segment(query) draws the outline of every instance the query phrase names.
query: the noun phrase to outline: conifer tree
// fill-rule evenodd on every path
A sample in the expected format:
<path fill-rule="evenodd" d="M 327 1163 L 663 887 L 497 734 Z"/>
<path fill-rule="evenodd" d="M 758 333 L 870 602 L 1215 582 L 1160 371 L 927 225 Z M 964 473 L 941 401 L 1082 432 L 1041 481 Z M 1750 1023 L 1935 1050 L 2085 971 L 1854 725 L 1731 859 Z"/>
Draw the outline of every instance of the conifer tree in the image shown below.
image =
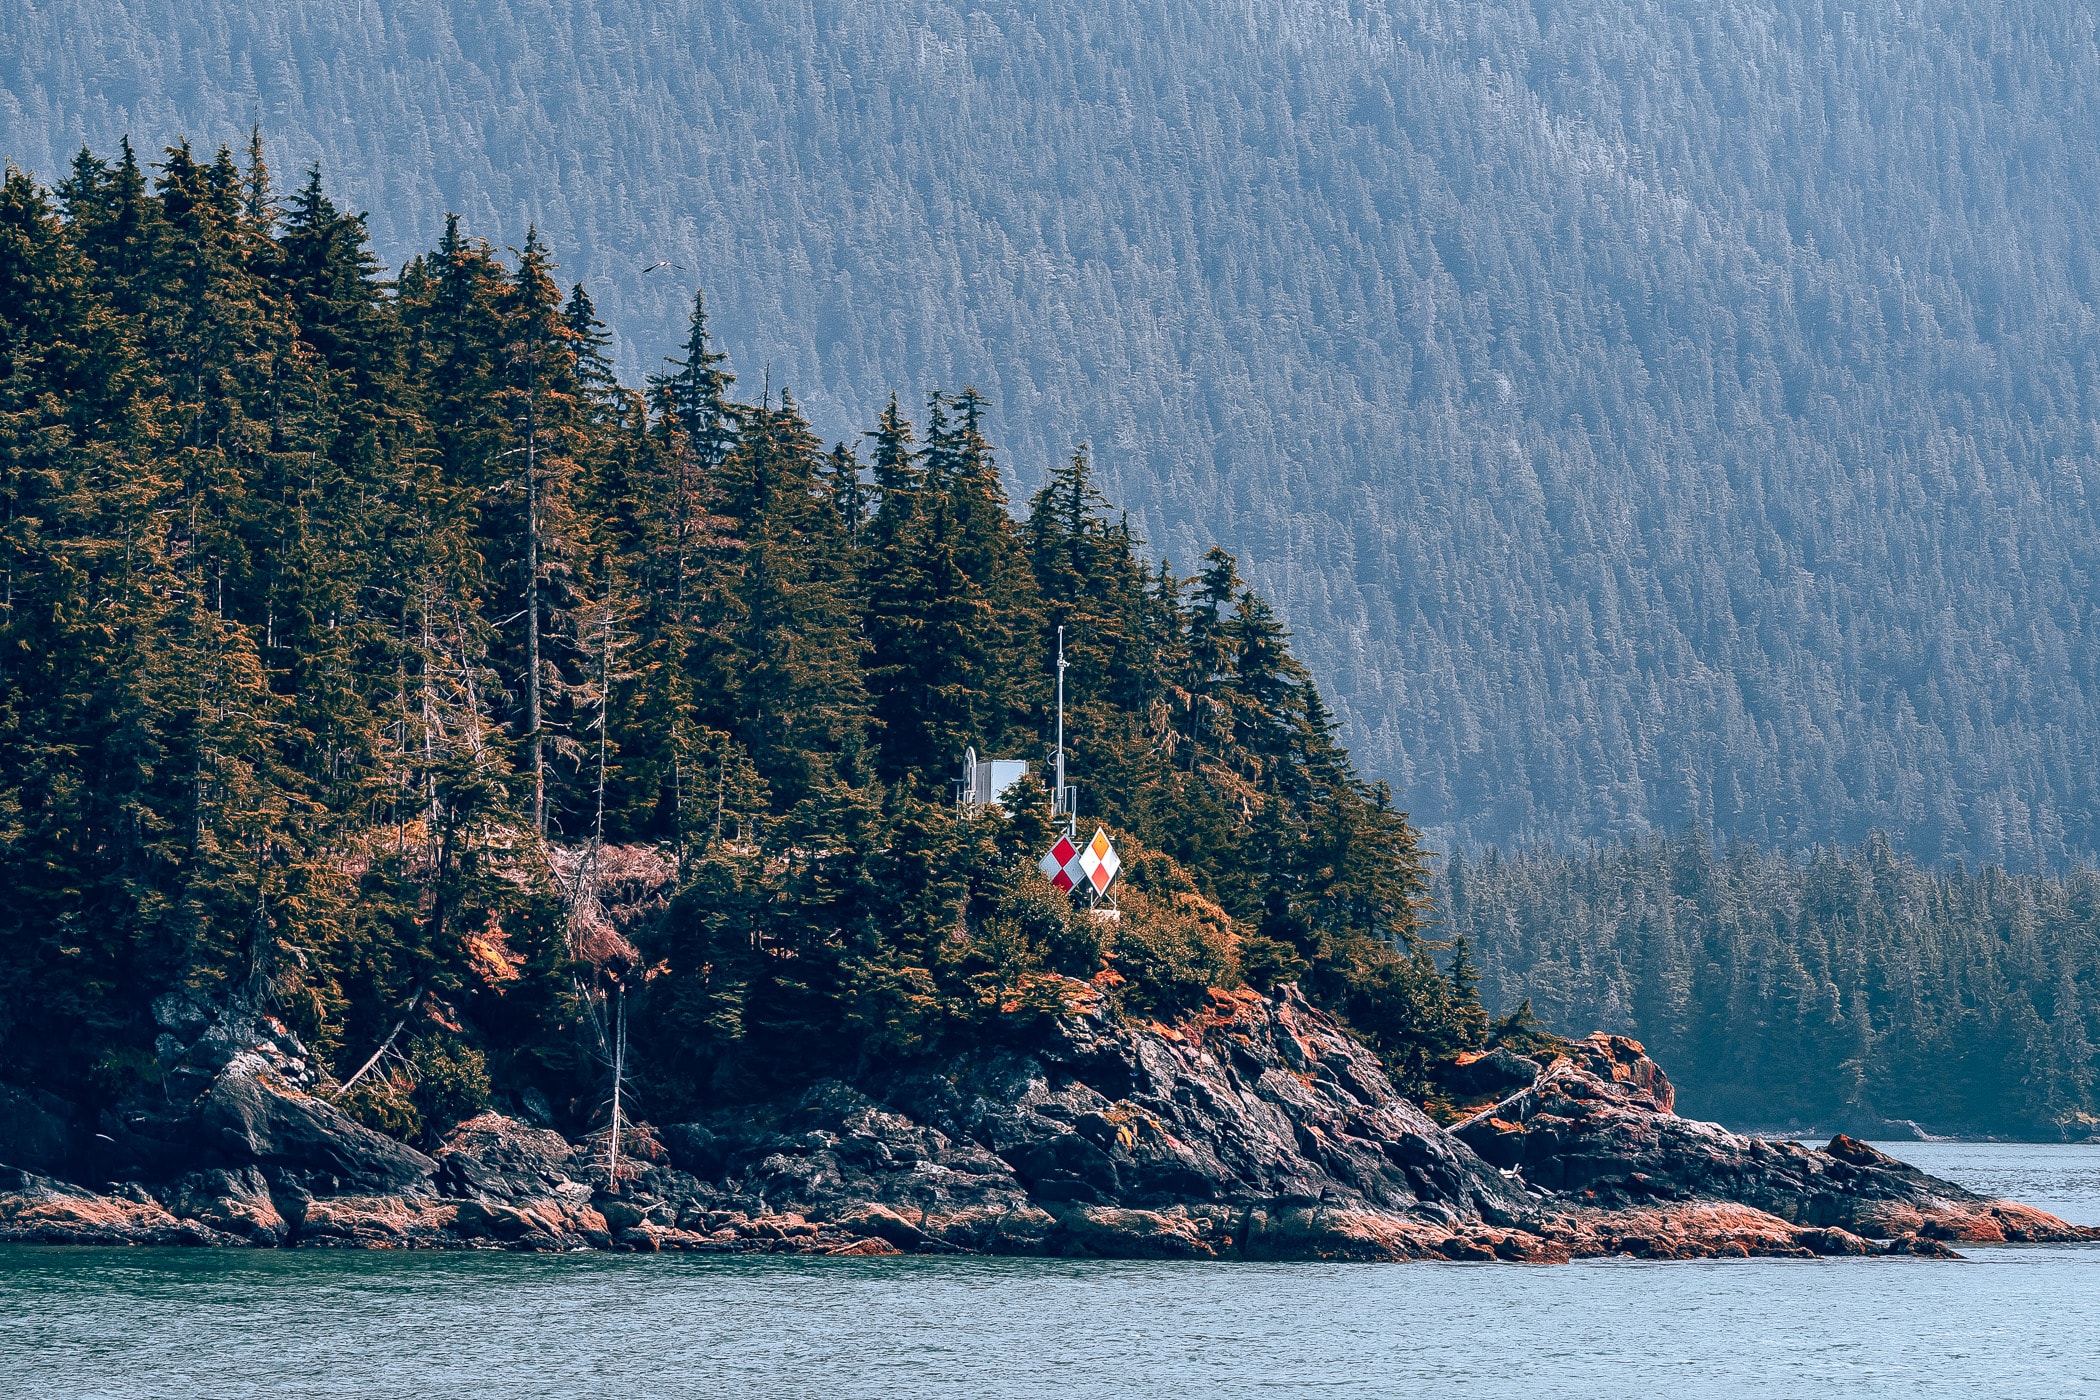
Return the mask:
<path fill-rule="evenodd" d="M 618 381 L 612 364 L 606 353 L 611 339 L 582 283 L 574 284 L 561 314 L 569 333 L 569 345 L 576 362 L 575 373 L 579 394 L 592 418 L 617 412 L 619 406 Z"/>
<path fill-rule="evenodd" d="M 778 407 L 750 409 L 738 445 L 723 464 L 716 485 L 720 512 L 734 523 L 739 545 L 734 583 L 722 603 L 722 633 L 728 647 L 727 708 L 716 712 L 746 748 L 782 812 L 843 782 L 865 780 L 867 702 L 861 679 L 859 628 L 842 602 L 848 586 L 848 548 L 834 512 L 828 508 L 818 444 L 786 391 Z"/>
<path fill-rule="evenodd" d="M 869 530 L 865 600 L 869 649 L 868 680 L 882 737 L 885 776 L 894 781 L 912 772 L 938 779 L 971 746 L 1000 753 L 1028 722 L 1029 683 L 1039 670 L 1030 646 L 1037 628 L 1035 586 L 989 452 L 976 426 L 981 403 L 972 392 L 962 399 L 963 417 L 952 423 L 938 394 L 930 405 L 931 436 L 921 466 L 911 460 L 911 429 L 892 402 L 875 434 L 881 505 Z"/>
<path fill-rule="evenodd" d="M 1205 556 L 1203 569 L 1193 582 L 1192 608 L 1187 629 L 1187 668 L 1184 679 L 1184 733 L 1191 768 L 1201 761 L 1206 750 L 1215 758 L 1231 735 L 1227 719 L 1238 663 L 1230 628 L 1230 611 L 1243 589 L 1235 558 L 1215 546 Z"/>
<path fill-rule="evenodd" d="M 740 413 L 728 395 L 736 377 L 726 369 L 727 354 L 714 348 L 707 327 L 704 293 L 696 289 L 683 358 L 671 358 L 672 371 L 651 381 L 663 389 L 668 410 L 686 439 L 694 471 L 705 480 L 720 468 L 735 445 Z"/>
<path fill-rule="evenodd" d="M 561 684 L 560 669 L 543 647 L 544 634 L 557 626 L 573 602 L 572 553 L 576 546 L 572 494 L 585 411 L 571 329 L 551 276 L 551 258 L 530 229 L 504 303 L 502 386 L 497 396 L 513 445 L 502 455 L 515 458 L 515 477 L 498 477 L 518 484 L 522 510 L 514 525 L 515 543 L 500 556 L 514 560 L 515 597 L 522 604 L 524 648 L 518 671 L 523 707 L 521 734 L 531 766 L 533 828 L 544 836 L 548 820 L 547 793 L 550 737 L 543 727 L 552 694 Z"/>
<path fill-rule="evenodd" d="M 653 496 L 671 528 L 652 574 L 662 616 L 653 649 L 658 701 L 654 708 L 662 718 L 669 784 L 662 803 L 682 854 L 693 822 L 708 823 L 708 805 L 699 787 L 709 751 L 718 777 L 712 806 L 721 811 L 727 800 L 720 776 L 732 769 L 729 730 L 710 726 L 696 697 L 699 690 L 722 694 L 730 678 L 718 672 L 728 647 L 702 645 L 702 635 L 710 626 L 719 629 L 728 615 L 723 555 L 731 540 L 731 524 L 714 511 L 720 473 L 737 440 L 741 413 L 728 394 L 736 376 L 726 369 L 727 354 L 715 349 L 707 329 L 704 292 L 696 288 L 683 358 L 670 358 L 671 372 L 650 379 L 662 468 Z M 710 712 L 717 725 L 727 723 L 719 705 Z"/>
<path fill-rule="evenodd" d="M 245 228 L 259 250 L 267 252 L 276 227 L 278 212 L 273 183 L 266 158 L 260 124 L 252 125 L 241 182 L 241 211 Z"/>

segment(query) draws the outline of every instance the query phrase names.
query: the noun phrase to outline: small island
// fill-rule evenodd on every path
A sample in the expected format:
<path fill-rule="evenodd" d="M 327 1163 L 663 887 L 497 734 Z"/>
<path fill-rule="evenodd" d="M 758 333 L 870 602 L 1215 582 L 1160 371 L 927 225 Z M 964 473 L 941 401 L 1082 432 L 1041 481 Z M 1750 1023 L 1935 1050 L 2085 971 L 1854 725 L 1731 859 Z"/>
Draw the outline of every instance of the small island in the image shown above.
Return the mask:
<path fill-rule="evenodd" d="M 1217 548 L 1181 577 L 1104 501 L 1082 447 L 1014 513 L 972 390 L 933 394 L 917 423 L 894 397 L 862 445 L 820 443 L 785 384 L 739 397 L 695 295 L 688 342 L 644 388 L 618 384 L 584 286 L 562 294 L 536 237 L 507 261 L 458 227 L 389 280 L 315 174 L 282 199 L 257 142 L 246 155 L 80 156 L 55 192 L 10 171 L 0 195 L 0 448 L 4 449 L 6 586 L 0 660 L 0 1240 L 74 1243 L 1459 1260 L 1948 1253 L 1961 1241 L 2074 1241 L 2097 1233 L 1926 1176 L 1846 1136 L 1816 1150 L 1675 1117 L 1672 1085 L 1636 1042 L 1485 1015 L 1467 947 L 1426 922 L 1427 856 L 1389 788 L 1360 778 L 1274 610 Z M 1076 883 L 1047 851 L 1098 831 L 1116 857 Z"/>

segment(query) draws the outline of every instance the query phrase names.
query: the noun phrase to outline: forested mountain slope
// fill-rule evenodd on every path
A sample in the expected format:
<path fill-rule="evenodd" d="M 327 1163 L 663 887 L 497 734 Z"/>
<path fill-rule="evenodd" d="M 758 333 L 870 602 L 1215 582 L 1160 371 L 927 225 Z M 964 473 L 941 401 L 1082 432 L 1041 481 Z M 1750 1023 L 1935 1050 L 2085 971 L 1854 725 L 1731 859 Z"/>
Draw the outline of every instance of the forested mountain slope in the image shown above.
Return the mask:
<path fill-rule="evenodd" d="M 0 150 L 50 180 L 83 142 L 242 141 L 256 119 L 289 164 L 319 157 L 392 265 L 438 238 L 447 209 L 513 247 L 533 220 L 595 295 L 632 381 L 678 336 L 692 278 L 713 291 L 717 329 L 747 387 L 791 385 L 823 434 L 857 433 L 889 395 L 973 382 L 1021 488 L 1086 438 L 1141 534 L 1186 566 L 1213 539 L 1238 550 L 1334 693 L 1350 744 L 1439 842 L 1526 842 L 1698 825 L 1780 846 L 1885 828 L 1913 852 L 2049 865 L 2100 850 L 2100 653 L 2094 344 L 2100 71 L 2092 10 L 2063 1 L 1919 6 L 1375 0 L 1356 5 L 812 3 L 199 3 L 0 0 Z"/>

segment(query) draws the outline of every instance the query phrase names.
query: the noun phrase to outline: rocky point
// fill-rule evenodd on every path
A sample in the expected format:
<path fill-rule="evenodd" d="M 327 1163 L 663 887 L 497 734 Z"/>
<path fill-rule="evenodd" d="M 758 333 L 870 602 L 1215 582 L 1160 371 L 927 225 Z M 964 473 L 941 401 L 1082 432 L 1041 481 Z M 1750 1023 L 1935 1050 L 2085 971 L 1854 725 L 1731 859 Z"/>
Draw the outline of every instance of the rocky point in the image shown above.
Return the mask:
<path fill-rule="evenodd" d="M 310 1089 L 302 1055 L 268 1024 L 220 1035 L 210 1073 L 183 1107 L 105 1117 L 87 1134 L 56 1099 L 0 1088 L 0 1239 L 69 1243 L 885 1254 L 905 1252 L 1185 1258 L 1542 1261 L 1608 1254 L 1663 1258 L 1950 1253 L 1956 1243 L 2100 1239 L 2030 1207 L 1980 1197 L 1842 1136 L 1821 1148 L 1751 1137 L 1676 1116 L 1670 1081 L 1635 1041 L 1594 1034 L 1546 1063 L 1503 1051 L 1467 1058 L 1457 1082 L 1487 1105 L 1447 1130 L 1394 1090 L 1375 1057 L 1288 987 L 1275 996 L 1214 992 L 1206 1012 L 1179 1026 L 1117 1024 L 1098 1012 L 1062 1018 L 1026 1048 L 992 1048 L 858 1082 L 818 1081 L 793 1099 L 725 1110 L 705 1120 L 627 1130 L 615 1179 L 605 1138 L 582 1141 L 493 1112 L 464 1121 L 429 1155 L 355 1123 Z"/>

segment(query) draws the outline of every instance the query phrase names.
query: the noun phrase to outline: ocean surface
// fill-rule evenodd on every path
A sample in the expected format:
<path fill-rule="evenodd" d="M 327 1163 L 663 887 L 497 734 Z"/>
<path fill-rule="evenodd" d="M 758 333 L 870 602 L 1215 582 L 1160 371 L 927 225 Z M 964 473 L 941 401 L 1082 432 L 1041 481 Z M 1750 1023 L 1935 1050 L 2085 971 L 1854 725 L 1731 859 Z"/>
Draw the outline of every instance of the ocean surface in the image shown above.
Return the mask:
<path fill-rule="evenodd" d="M 1282 1394 L 1543 1396 L 1944 1394 L 2032 1396 L 2100 1392 L 2100 1246 L 1969 1249 L 1964 1263 L 1902 1259 L 1657 1263 L 1617 1260 L 1562 1265 L 1267 1265 L 924 1259 L 734 1261 L 666 1256 L 0 1249 L 0 1396 L 435 1397 L 1160 1395 L 1201 1397 Z M 2100 1225 L 2100 1147 L 1906 1142 L 1881 1146 L 1934 1173 Z"/>

